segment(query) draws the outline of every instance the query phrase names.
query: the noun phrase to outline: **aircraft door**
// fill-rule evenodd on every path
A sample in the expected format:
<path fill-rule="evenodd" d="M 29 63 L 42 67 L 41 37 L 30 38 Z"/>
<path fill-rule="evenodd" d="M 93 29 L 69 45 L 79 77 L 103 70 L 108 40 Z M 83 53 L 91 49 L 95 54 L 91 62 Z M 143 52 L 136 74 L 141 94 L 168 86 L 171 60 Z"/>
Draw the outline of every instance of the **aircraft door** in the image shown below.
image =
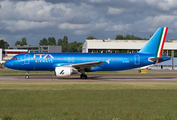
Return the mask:
<path fill-rule="evenodd" d="M 29 64 L 30 62 L 30 55 L 26 54 L 24 57 L 25 61 L 24 60 L 24 64 Z"/>
<path fill-rule="evenodd" d="M 140 63 L 140 56 L 138 55 L 134 55 L 134 63 L 135 65 L 139 65 Z"/>

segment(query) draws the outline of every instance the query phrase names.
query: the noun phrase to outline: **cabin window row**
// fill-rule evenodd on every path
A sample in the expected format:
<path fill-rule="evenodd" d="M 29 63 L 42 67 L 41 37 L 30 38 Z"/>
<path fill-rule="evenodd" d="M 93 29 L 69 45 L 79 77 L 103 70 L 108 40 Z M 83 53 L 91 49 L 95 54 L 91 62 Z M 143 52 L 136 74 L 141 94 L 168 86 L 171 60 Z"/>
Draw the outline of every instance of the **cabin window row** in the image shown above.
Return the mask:
<path fill-rule="evenodd" d="M 130 59 L 123 59 L 117 58 L 118 59 L 115 58 L 113 59 L 109 58 L 111 59 L 99 58 L 76 58 L 72 59 L 62 58 L 54 58 L 56 59 L 53 58 L 52 60 L 123 60 L 124 61 L 125 60 L 126 61 Z M 45 60 L 42 58 L 34 58 L 36 59 L 31 58 L 31 60 Z M 50 59 L 51 60 L 50 58 L 44 58 L 46 59 Z"/>

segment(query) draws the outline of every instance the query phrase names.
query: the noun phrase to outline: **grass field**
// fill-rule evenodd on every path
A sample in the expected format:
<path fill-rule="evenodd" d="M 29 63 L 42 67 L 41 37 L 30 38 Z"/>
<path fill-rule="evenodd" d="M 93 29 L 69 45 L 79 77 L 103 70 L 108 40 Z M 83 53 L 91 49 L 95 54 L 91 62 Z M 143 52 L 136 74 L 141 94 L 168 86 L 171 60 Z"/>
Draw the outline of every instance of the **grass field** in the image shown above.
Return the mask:
<path fill-rule="evenodd" d="M 73 82 L 68 83 L 62 82 L 46 82 L 42 83 L 32 82 L 0 82 L 0 120 L 6 120 L 10 119 L 15 120 L 66 120 L 129 120 L 173 120 L 177 119 L 177 83 L 116 83 L 112 82 L 108 83 L 100 83 L 77 82 L 79 83 Z"/>

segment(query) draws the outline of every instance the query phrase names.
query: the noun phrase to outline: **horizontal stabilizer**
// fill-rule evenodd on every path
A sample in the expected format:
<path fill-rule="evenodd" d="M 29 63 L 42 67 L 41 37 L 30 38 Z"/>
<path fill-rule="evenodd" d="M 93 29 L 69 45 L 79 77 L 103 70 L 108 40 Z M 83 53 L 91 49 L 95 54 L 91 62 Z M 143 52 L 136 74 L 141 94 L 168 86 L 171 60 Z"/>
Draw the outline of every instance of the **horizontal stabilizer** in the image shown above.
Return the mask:
<path fill-rule="evenodd" d="M 165 58 L 169 58 L 169 56 L 164 56 L 166 57 L 160 57 L 154 58 L 156 57 L 151 57 L 150 56 L 149 61 L 153 62 L 158 61 Z"/>

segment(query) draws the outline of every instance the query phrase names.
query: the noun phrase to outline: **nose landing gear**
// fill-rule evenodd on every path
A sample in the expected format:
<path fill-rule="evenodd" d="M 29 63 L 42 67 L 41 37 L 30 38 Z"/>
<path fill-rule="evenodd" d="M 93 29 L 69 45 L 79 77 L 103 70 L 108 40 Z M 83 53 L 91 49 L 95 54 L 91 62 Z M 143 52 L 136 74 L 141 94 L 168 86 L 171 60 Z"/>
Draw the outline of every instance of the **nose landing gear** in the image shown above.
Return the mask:
<path fill-rule="evenodd" d="M 28 79 L 29 79 L 29 71 L 27 71 L 25 78 Z"/>

